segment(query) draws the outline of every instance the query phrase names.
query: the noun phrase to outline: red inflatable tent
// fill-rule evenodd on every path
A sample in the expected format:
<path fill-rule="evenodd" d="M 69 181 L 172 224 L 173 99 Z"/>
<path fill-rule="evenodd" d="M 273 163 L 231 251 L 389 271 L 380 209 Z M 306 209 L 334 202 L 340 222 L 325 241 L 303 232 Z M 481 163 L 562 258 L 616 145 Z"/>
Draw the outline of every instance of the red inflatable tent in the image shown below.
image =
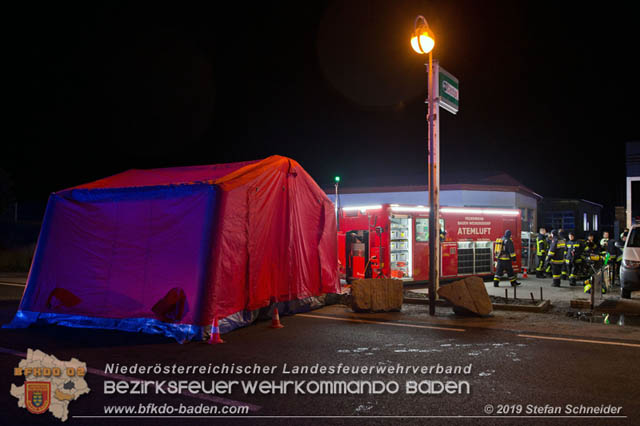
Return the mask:
<path fill-rule="evenodd" d="M 272 156 L 261 161 L 151 170 L 132 170 L 52 194 L 49 200 L 36 251 L 19 311 L 9 327 L 25 327 L 38 321 L 76 327 L 96 327 L 165 334 L 181 341 L 203 337 L 216 316 L 221 319 L 236 314 L 250 312 L 277 302 L 295 301 L 338 291 L 336 226 L 333 203 L 296 161 L 280 156 Z"/>

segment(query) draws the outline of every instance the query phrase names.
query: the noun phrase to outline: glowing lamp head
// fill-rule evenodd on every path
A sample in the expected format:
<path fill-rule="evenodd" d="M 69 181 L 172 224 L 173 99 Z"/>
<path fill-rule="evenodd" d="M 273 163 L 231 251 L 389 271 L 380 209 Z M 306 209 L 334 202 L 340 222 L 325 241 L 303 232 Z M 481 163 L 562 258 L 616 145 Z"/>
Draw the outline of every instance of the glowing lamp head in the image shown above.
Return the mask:
<path fill-rule="evenodd" d="M 420 54 L 426 54 L 430 52 L 435 46 L 435 42 L 428 32 L 425 31 L 418 35 L 414 35 L 411 40 L 411 45 L 414 51 Z"/>
<path fill-rule="evenodd" d="M 340 176 L 335 176 L 334 180 L 335 180 L 336 183 L 339 183 L 340 181 Z"/>
<path fill-rule="evenodd" d="M 414 51 L 420 54 L 427 54 L 432 51 L 435 45 L 435 39 L 430 29 L 426 19 L 422 15 L 418 15 L 415 20 L 413 36 L 411 39 L 411 45 Z"/>

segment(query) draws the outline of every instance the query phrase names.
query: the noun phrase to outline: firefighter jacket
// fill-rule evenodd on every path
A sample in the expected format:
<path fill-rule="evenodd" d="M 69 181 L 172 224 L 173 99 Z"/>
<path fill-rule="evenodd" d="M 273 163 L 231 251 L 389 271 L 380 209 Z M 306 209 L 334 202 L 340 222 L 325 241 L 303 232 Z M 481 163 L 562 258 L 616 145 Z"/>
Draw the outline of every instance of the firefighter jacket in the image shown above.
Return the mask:
<path fill-rule="evenodd" d="M 496 260 L 509 260 L 515 262 L 516 260 L 516 255 L 513 242 L 511 238 L 502 237 L 496 240 L 495 247 Z"/>
<path fill-rule="evenodd" d="M 598 248 L 598 246 L 596 242 L 594 241 L 585 240 L 584 243 L 583 251 L 586 253 L 596 253 Z"/>
<path fill-rule="evenodd" d="M 558 240 L 557 247 L 563 250 L 563 256 L 566 252 L 566 242 L 567 240 L 563 238 L 559 238 Z"/>
<path fill-rule="evenodd" d="M 579 259 L 581 254 L 582 254 L 583 248 L 582 244 L 576 240 L 570 240 L 566 242 L 566 249 L 565 260 L 571 261 Z"/>
<path fill-rule="evenodd" d="M 538 257 L 544 257 L 546 254 L 548 250 L 549 246 L 548 241 L 546 237 L 546 235 L 539 234 L 537 237 L 536 242 L 537 249 L 536 253 Z"/>
<path fill-rule="evenodd" d="M 565 247 L 564 240 L 558 240 L 560 239 L 554 238 L 552 241 L 548 252 L 546 261 L 550 261 L 553 264 L 560 264 L 564 263 Z M 562 246 L 560 246 L 560 241 L 562 241 Z"/>

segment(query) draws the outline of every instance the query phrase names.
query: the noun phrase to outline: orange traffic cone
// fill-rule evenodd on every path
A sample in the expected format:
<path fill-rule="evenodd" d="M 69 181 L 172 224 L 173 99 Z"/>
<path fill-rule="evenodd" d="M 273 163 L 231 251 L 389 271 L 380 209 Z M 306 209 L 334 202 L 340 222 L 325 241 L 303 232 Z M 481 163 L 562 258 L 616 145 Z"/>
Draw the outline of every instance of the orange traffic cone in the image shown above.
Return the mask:
<path fill-rule="evenodd" d="M 524 279 L 528 278 L 527 269 L 528 268 L 524 268 L 523 274 L 522 277 Z"/>
<path fill-rule="evenodd" d="M 218 317 L 217 316 L 214 318 L 214 322 L 211 329 L 210 340 L 209 338 L 208 344 L 212 344 L 225 343 L 220 337 L 218 321 Z"/>
<path fill-rule="evenodd" d="M 279 314 L 277 307 L 275 307 L 274 310 L 274 312 L 272 316 L 272 323 L 270 327 L 273 328 L 282 328 L 284 327 L 281 323 L 280 321 Z"/>

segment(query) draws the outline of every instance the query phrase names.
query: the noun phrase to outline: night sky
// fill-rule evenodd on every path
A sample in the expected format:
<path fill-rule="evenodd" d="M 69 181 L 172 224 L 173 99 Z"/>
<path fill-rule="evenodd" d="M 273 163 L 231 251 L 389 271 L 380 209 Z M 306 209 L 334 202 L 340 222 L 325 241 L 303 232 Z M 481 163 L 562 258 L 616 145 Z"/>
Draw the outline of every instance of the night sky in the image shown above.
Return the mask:
<path fill-rule="evenodd" d="M 624 141 L 640 140 L 638 113 L 640 90 L 637 65 L 639 45 L 635 11 L 624 3 L 489 1 L 386 1 L 349 0 L 330 2 L 234 2 L 237 6 L 222 6 L 223 2 L 125 3 L 29 3 L 4 11 L 10 35 L 6 40 L 5 67 L 10 101 L 0 165 L 11 177 L 18 201 L 46 200 L 48 193 L 133 168 L 149 168 L 244 161 L 279 154 L 297 159 L 322 187 L 330 185 L 334 175 L 341 174 L 344 184 L 426 184 L 425 57 L 415 54 L 408 45 L 416 14 L 424 14 L 436 36 L 435 58 L 460 81 L 460 114 L 441 113 L 441 154 L 443 183 L 458 176 L 491 171 L 506 172 L 543 196 L 589 199 L 611 207 L 624 201 Z"/>

